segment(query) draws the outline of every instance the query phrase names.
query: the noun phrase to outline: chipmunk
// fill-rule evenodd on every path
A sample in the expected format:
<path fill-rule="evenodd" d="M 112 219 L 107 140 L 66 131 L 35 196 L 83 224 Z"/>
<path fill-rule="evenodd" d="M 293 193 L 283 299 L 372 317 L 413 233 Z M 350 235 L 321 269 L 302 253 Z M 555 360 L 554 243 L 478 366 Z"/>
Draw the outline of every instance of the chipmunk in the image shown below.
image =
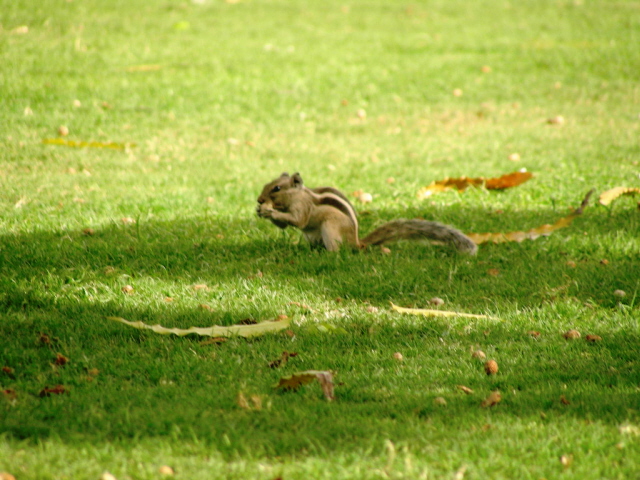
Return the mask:
<path fill-rule="evenodd" d="M 380 245 L 387 242 L 405 239 L 414 240 L 427 240 L 453 246 L 458 250 L 473 255 L 477 253 L 477 246 L 472 240 L 455 228 L 433 221 L 397 219 L 384 224 L 362 239 L 358 238 L 358 222 L 355 210 L 344 194 L 337 189 L 331 187 L 309 188 L 305 187 L 301 176 L 298 172 L 291 176 L 285 172 L 281 176 L 266 184 L 258 198 L 257 216 L 267 218 L 280 228 L 285 228 L 290 225 L 299 228 L 312 246 L 323 246 L 330 251 L 337 251 L 343 243 L 356 248 L 365 248 L 371 245 Z"/>

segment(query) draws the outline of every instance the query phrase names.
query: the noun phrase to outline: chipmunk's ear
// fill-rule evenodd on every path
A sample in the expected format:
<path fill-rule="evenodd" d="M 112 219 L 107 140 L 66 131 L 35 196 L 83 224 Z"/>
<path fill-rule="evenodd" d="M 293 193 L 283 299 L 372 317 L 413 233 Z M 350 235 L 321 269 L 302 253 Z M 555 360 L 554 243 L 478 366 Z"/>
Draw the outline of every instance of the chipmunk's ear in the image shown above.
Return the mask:
<path fill-rule="evenodd" d="M 303 185 L 303 180 L 301 176 L 297 171 L 292 177 L 293 183 L 296 187 L 302 187 Z"/>

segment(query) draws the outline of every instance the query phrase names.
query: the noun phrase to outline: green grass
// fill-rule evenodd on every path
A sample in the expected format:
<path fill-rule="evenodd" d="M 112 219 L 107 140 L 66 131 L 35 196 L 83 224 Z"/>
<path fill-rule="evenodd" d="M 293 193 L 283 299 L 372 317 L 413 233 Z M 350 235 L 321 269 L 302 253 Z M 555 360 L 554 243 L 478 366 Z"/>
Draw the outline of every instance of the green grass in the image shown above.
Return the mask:
<path fill-rule="evenodd" d="M 510 232 L 555 222 L 577 206 L 587 191 L 638 185 L 640 122 L 640 15 L 637 1 L 441 1 L 419 2 L 188 1 L 0 0 L 0 368 L 0 388 L 17 394 L 0 396 L 0 469 L 21 479 L 96 478 L 108 470 L 119 479 L 157 479 L 159 465 L 172 465 L 178 478 L 494 479 L 627 479 L 640 471 L 640 264 L 640 217 L 635 200 L 624 196 L 609 207 L 591 205 L 571 226 L 533 242 L 481 246 L 477 257 L 469 258 L 440 247 L 399 243 L 386 255 L 379 251 L 330 253 L 310 250 L 296 231 L 282 231 L 255 216 L 255 201 L 263 184 L 285 171 L 299 171 L 310 186 L 333 185 L 348 193 L 361 189 L 374 195 L 371 205 L 360 205 L 362 234 L 388 219 L 419 216 L 452 224 L 467 232 Z M 265 320 L 289 314 L 295 338 L 283 333 L 204 346 L 199 338 L 163 337 L 105 320 L 112 315 L 172 327 L 231 325 L 243 319 Z M 498 193 L 479 189 L 418 200 L 418 188 L 448 176 L 496 176 L 525 167 L 536 176 L 521 186 Z M 336 402 L 326 402 L 317 383 L 289 393 L 273 390 L 280 377 L 308 369 L 336 371 Z M 435 296 L 445 299 L 444 309 L 489 314 L 494 319 L 435 319 L 394 314 L 389 304 L 423 307 Z M 124 150 L 45 145 L 65 125 L 71 140 L 137 144 Z M 480 348 L 499 363 L 499 374 L 488 377 L 471 352 Z M 238 394 L 261 397 L 261 410 L 242 409 Z M 299 353 L 279 370 L 267 366 L 284 351 Z M 495 389 L 503 401 L 489 410 L 479 405 Z M 68 393 L 40 398 L 42 388 L 61 384 Z M 567 342 L 560 334 L 574 327 L 584 338 Z M 57 352 L 70 359 L 66 366 L 53 365 Z M 601 335 L 602 342 L 586 343 L 585 334 Z M 547 120 L 562 114 L 564 125 L 550 125 Z M 474 389 L 468 397 L 456 385 Z"/>

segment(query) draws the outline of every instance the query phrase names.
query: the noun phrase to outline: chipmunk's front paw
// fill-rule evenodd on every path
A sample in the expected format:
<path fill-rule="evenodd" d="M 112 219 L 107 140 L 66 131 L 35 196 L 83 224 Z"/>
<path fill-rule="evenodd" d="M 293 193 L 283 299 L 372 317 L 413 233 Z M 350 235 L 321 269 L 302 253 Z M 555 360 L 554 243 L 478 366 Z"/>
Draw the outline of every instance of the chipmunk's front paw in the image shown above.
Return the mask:
<path fill-rule="evenodd" d="M 273 209 L 271 204 L 263 203 L 264 204 L 259 204 L 256 208 L 256 212 L 259 217 L 266 218 L 271 218 L 273 215 L 274 209 Z"/>

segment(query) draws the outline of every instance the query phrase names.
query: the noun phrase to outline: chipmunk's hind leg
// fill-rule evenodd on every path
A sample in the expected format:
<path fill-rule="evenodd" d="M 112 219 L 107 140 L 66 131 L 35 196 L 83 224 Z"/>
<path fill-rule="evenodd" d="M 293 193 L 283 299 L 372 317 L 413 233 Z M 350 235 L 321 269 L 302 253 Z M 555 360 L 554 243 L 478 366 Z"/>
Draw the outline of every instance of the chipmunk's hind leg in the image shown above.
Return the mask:
<path fill-rule="evenodd" d="M 327 222 L 323 224 L 321 230 L 322 240 L 326 249 L 329 251 L 339 251 L 342 240 L 339 227 L 338 227 Z"/>

